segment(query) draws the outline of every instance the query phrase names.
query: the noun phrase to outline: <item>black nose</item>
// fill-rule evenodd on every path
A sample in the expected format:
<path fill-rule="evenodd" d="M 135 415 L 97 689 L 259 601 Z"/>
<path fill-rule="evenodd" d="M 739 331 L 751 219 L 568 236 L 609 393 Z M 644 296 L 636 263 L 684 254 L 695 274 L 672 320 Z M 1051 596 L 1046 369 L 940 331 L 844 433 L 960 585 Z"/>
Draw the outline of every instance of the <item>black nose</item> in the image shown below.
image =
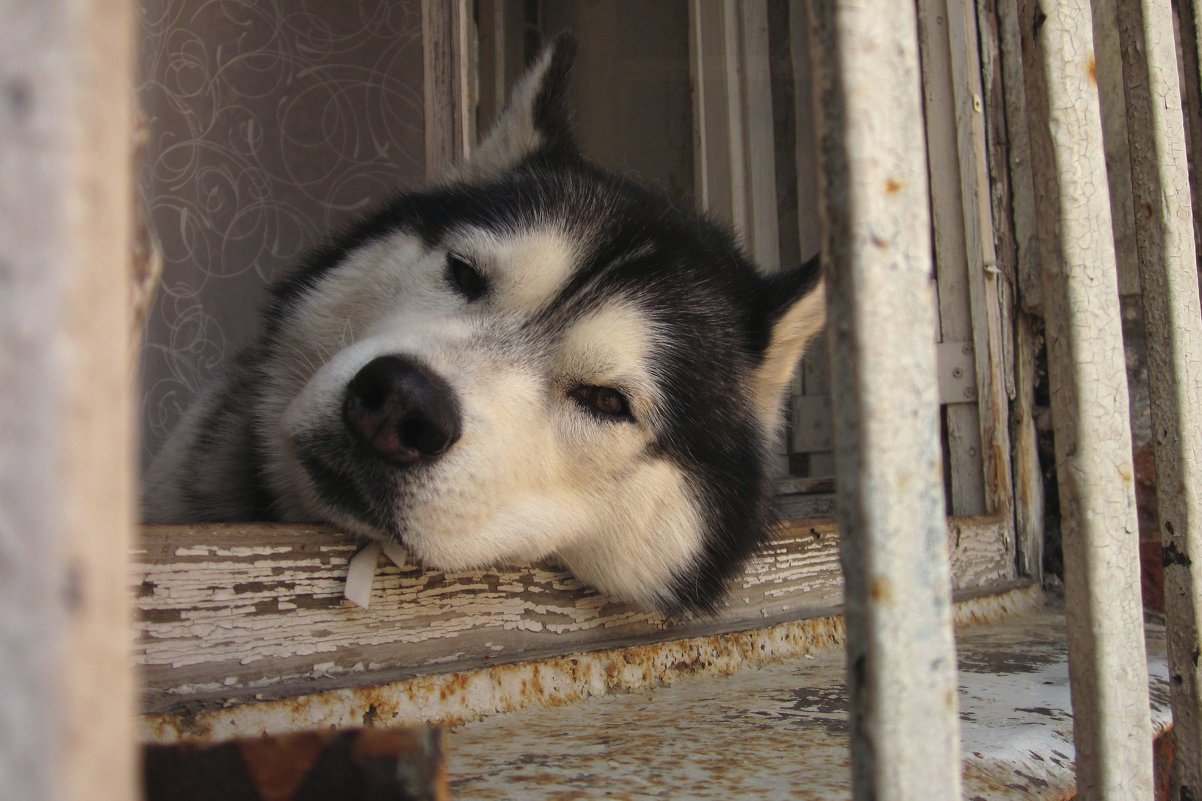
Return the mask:
<path fill-rule="evenodd" d="M 376 358 L 361 369 L 348 385 L 344 408 L 344 420 L 351 432 L 380 458 L 398 466 L 408 465 L 420 459 L 437 457 L 451 447 L 461 436 L 461 421 L 458 404 L 453 390 L 441 377 L 417 361 L 401 356 L 390 355 Z"/>

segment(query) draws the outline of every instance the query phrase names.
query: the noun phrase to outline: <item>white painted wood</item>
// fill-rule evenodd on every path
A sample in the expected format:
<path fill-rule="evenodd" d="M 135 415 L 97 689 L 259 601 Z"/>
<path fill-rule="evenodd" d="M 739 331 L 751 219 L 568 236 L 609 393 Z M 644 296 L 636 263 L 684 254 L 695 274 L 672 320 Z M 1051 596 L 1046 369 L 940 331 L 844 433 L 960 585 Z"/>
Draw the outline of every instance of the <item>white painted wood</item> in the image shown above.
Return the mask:
<path fill-rule="evenodd" d="M 1176 753 L 1176 798 L 1187 799 L 1202 796 L 1202 668 L 1198 661 L 1200 619 L 1202 615 L 1202 313 L 1200 309 L 1186 145 L 1172 10 L 1166 3 L 1143 0 L 1120 0 L 1118 12 L 1130 145 L 1131 177 L 1136 208 L 1147 210 L 1147 219 L 1135 231 L 1142 287 L 1160 526 L 1164 545 L 1164 581 Z"/>
<path fill-rule="evenodd" d="M 0 0 L 0 209 L 0 458 L 0 775 L 0 796 L 23 801 L 134 801 L 136 793 L 133 723 L 134 677 L 127 650 L 130 630 L 126 575 L 133 506 L 129 314 L 132 295 L 130 259 L 133 43 L 134 5 L 123 0 L 71 3 L 54 0 Z"/>
<path fill-rule="evenodd" d="M 952 634 L 937 397 L 935 392 L 934 301 L 930 291 L 931 253 L 916 17 L 913 5 L 895 4 L 886 15 L 878 7 L 848 2 L 811 4 L 811 53 L 823 116 L 819 149 L 822 179 L 823 247 L 828 287 L 832 373 L 834 378 L 840 522 L 845 532 L 842 560 L 845 577 L 854 798 L 858 799 L 948 801 L 961 797 L 955 661 Z"/>
<path fill-rule="evenodd" d="M 563 568 L 548 562 L 453 574 L 379 562 L 367 611 L 343 599 L 349 564 L 359 546 L 328 528 L 288 525 L 145 526 L 130 578 L 138 616 L 135 655 L 145 683 L 143 709 L 156 712 L 262 697 L 275 698 L 335 687 L 366 685 L 409 675 L 424 675 L 672 637 L 693 636 L 833 613 L 842 601 L 838 531 L 830 521 L 797 521 L 780 526 L 772 541 L 733 585 L 730 602 L 717 619 L 687 620 L 668 627 L 661 618 L 582 589 Z M 1002 522 L 995 519 L 953 519 L 955 534 L 948 544 L 956 589 L 970 593 L 1000 586 L 1016 579 L 1013 561 L 1001 544 Z"/>
<path fill-rule="evenodd" d="M 1144 698 L 1147 688 L 1138 569 L 1137 528 L 1125 373 L 1100 108 L 1095 81 L 1090 12 L 1088 0 L 1040 0 L 1041 17 L 1033 35 L 1045 80 L 1048 130 L 1056 180 L 1042 214 L 1055 215 L 1058 228 L 1053 257 L 1042 264 L 1062 527 L 1079 795 L 1082 800 L 1152 798 L 1151 725 Z"/>
<path fill-rule="evenodd" d="M 1095 72 L 1101 105 L 1108 183 L 1118 276 L 1119 293 L 1124 296 L 1138 294 L 1140 290 L 1138 261 L 1136 247 L 1136 211 L 1132 185 L 1131 160 L 1128 142 L 1128 124 L 1135 121 L 1125 99 L 1123 60 L 1119 35 L 1117 0 L 1091 0 L 1095 56 Z"/>

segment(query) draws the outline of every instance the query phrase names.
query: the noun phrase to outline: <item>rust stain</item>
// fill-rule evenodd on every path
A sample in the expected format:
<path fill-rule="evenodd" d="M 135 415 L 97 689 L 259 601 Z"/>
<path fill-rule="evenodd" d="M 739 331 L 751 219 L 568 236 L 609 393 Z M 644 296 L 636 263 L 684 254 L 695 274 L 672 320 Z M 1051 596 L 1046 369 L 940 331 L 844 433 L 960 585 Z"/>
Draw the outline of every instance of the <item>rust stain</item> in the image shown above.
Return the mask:
<path fill-rule="evenodd" d="M 1095 56 L 1091 54 L 1087 62 L 1087 73 L 1091 83 L 1096 85 L 1097 81 L 1096 70 L 1096 60 Z"/>
<path fill-rule="evenodd" d="M 871 599 L 875 602 L 885 604 L 890 603 L 893 597 L 892 588 L 890 582 L 886 579 L 878 577 L 871 582 L 870 589 L 870 593 Z"/>
<path fill-rule="evenodd" d="M 547 658 L 538 661 L 500 664 L 454 673 L 421 676 L 385 684 L 329 690 L 308 695 L 180 714 L 145 715 L 139 720 L 142 741 L 165 743 L 187 740 L 209 740 L 280 733 L 315 727 L 388 726 L 423 724 L 456 725 L 534 706 L 558 707 L 587 698 L 671 684 L 685 677 L 699 675 L 724 676 L 791 658 L 835 651 L 846 642 L 843 617 L 831 616 L 783 623 L 767 628 Z M 955 606 L 957 623 L 988 623 L 1010 613 L 1043 605 L 1043 594 L 1039 587 L 1031 584 L 1000 594 L 965 600 Z"/>
<path fill-rule="evenodd" d="M 885 195 L 893 195 L 900 191 L 904 188 L 904 184 L 895 178 L 890 177 L 885 184 Z"/>

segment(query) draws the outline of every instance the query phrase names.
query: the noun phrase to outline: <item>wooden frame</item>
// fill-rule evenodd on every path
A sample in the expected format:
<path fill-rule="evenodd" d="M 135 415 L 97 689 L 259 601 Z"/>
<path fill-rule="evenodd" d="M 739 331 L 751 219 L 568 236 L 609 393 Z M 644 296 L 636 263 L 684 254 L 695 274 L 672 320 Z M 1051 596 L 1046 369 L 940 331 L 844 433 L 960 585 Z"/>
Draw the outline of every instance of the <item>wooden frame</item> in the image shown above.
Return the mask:
<path fill-rule="evenodd" d="M 135 575 L 140 636 L 138 660 L 149 683 L 143 709 L 157 713 L 179 712 L 199 705 L 288 697 L 324 688 L 417 675 L 672 637 L 749 628 L 775 621 L 829 615 L 843 600 L 832 524 L 803 525 L 797 518 L 808 513 L 834 514 L 833 481 L 790 481 L 779 505 L 787 520 L 773 548 L 754 564 L 737 588 L 731 605 L 716 621 L 687 621 L 677 625 L 581 591 L 567 575 L 548 565 L 518 566 L 491 573 L 413 575 L 413 571 L 384 567 L 378 601 L 367 614 L 342 602 L 342 580 L 354 543 L 315 527 L 154 527 L 146 529 Z M 693 53 L 697 74 L 714 74 L 697 94 L 699 125 L 699 189 L 721 213 L 740 213 L 740 225 L 752 226 L 752 247 L 763 264 L 779 268 L 765 0 L 746 5 L 728 0 L 720 4 L 692 3 Z M 472 76 L 476 49 L 461 40 L 472 32 L 464 0 L 442 5 L 424 2 L 427 105 L 427 154 L 431 173 L 466 154 L 476 99 L 495 110 L 505 78 L 481 85 Z M 995 503 L 993 515 L 951 517 L 954 586 L 965 592 L 1017 580 L 1009 506 Z M 939 345 L 940 393 L 945 397 L 975 396 L 981 365 L 961 340 L 949 340 Z M 512 53 L 503 44 L 514 37 L 513 9 L 502 1 L 481 3 L 481 59 L 509 71 Z M 982 214 L 979 183 L 962 190 L 955 169 L 949 195 L 959 221 L 966 212 Z M 809 47 L 804 25 L 795 19 L 791 35 L 800 97 L 809 98 L 809 66 L 796 61 Z M 812 145 L 798 155 L 811 197 L 816 179 Z M 992 319 L 981 312 L 966 336 L 999 336 L 978 321 Z M 811 132 L 806 100 L 796 110 L 800 130 Z M 1007 470 L 990 477 L 995 492 L 1007 493 Z M 988 380 L 1002 386 L 998 361 L 989 361 Z M 969 432 L 978 430 L 976 406 L 970 405 Z M 980 140 L 980 124 L 959 137 Z M 980 146 L 974 146 L 975 168 L 984 169 Z M 977 350 L 990 359 L 1001 359 L 997 349 Z M 990 280 L 982 256 L 980 280 Z M 980 392 L 1005 398 L 1004 390 Z"/>

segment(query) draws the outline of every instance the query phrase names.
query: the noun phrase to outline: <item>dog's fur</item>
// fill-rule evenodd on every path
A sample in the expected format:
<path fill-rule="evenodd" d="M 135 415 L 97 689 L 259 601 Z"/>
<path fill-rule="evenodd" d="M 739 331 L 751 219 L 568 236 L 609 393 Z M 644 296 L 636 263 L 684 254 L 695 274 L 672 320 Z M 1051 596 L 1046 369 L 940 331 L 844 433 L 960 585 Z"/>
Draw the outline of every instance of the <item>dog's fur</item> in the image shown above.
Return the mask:
<path fill-rule="evenodd" d="M 188 414 L 149 470 L 145 514 L 150 520 L 325 519 L 356 535 L 401 542 L 427 565 L 445 569 L 479 568 L 503 561 L 557 555 L 581 580 L 604 591 L 669 612 L 714 610 L 730 577 L 765 539 L 769 506 L 768 447 L 778 426 L 784 391 L 806 344 L 824 323 L 824 294 L 816 262 L 765 279 L 725 231 L 656 192 L 595 167 L 578 154 L 566 94 L 574 43 L 560 36 L 518 85 L 499 122 L 469 162 L 429 189 L 397 196 L 274 287 L 262 334 Z M 371 377 L 393 389 L 362 389 L 364 366 L 392 354 L 401 357 L 398 379 Z M 411 405 L 429 408 L 411 434 L 394 432 Z M 417 447 L 406 436 L 436 439 Z"/>

